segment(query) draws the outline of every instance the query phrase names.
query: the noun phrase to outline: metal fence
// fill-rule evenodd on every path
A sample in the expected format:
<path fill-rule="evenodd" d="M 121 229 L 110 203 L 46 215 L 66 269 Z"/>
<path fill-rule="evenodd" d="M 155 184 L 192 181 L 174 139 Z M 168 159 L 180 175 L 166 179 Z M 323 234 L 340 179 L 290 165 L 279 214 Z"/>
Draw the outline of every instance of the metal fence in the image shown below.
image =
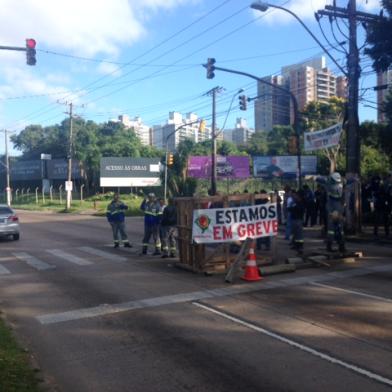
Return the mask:
<path fill-rule="evenodd" d="M 39 187 L 29 187 L 12 189 L 11 195 L 12 205 L 34 204 L 41 205 L 45 205 L 49 204 L 54 205 L 66 205 L 66 192 L 63 185 L 56 187 L 52 186 L 48 189 L 44 191 Z M 86 196 L 83 184 L 71 192 L 73 202 L 82 202 Z M 5 190 L 0 191 L 0 204 L 7 204 L 7 196 Z"/>

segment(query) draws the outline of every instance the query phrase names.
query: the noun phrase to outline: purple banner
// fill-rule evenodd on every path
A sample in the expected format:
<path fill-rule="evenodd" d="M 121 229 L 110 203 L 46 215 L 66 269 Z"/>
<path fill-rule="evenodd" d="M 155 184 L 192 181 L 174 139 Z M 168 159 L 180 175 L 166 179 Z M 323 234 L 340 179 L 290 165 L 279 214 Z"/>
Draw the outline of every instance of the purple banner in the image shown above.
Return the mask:
<path fill-rule="evenodd" d="M 249 178 L 250 174 L 250 166 L 249 157 L 245 156 L 217 156 L 216 169 L 218 179 L 227 178 L 235 179 L 236 178 L 240 179 Z M 210 156 L 191 156 L 188 160 L 188 176 L 196 178 L 211 178 L 211 163 L 212 161 Z"/>

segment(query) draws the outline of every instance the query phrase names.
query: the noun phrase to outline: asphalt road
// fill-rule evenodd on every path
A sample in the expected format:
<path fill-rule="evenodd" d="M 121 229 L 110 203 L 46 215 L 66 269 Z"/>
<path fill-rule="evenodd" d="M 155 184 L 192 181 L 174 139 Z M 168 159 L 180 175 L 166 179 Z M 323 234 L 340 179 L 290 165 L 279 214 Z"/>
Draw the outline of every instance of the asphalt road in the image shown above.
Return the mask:
<path fill-rule="evenodd" d="M 392 248 L 361 244 L 365 257 L 354 264 L 325 269 L 300 270 L 293 274 L 269 276 L 256 283 L 225 284 L 222 276 L 205 277 L 173 268 L 173 260 L 138 256 L 142 234 L 142 219 L 130 218 L 127 223 L 130 239 L 139 246 L 129 249 L 112 249 L 110 229 L 104 219 L 87 216 L 20 212 L 22 231 L 20 242 L 0 240 L 0 308 L 14 328 L 23 345 L 28 348 L 42 372 L 49 390 L 62 392 L 183 391 L 272 391 L 392 391 Z M 284 241 L 279 239 L 279 251 L 288 252 Z"/>

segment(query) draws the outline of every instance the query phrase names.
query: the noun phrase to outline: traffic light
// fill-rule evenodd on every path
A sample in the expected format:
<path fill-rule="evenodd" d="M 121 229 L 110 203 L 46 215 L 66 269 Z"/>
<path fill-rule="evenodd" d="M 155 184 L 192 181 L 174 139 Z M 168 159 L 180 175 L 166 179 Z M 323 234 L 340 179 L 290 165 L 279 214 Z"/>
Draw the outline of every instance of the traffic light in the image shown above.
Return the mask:
<path fill-rule="evenodd" d="M 204 132 L 206 127 L 206 121 L 203 119 L 202 119 L 199 124 L 199 130 L 200 132 Z"/>
<path fill-rule="evenodd" d="M 239 98 L 239 106 L 240 110 L 244 110 L 243 111 L 247 110 L 247 96 L 245 95 L 240 95 Z"/>
<path fill-rule="evenodd" d="M 172 166 L 174 162 L 174 157 L 172 153 L 169 153 L 168 156 L 167 160 L 167 164 L 168 166 Z"/>
<path fill-rule="evenodd" d="M 34 66 L 36 63 L 36 51 L 35 46 L 36 48 L 36 41 L 33 39 L 32 38 L 28 38 L 27 40 L 26 38 L 26 63 L 31 66 Z"/>
<path fill-rule="evenodd" d="M 215 64 L 216 61 L 215 58 L 208 58 L 207 61 L 207 63 L 205 67 L 207 68 L 207 79 L 213 79 L 215 76 L 214 72 L 215 68 L 214 64 Z"/>

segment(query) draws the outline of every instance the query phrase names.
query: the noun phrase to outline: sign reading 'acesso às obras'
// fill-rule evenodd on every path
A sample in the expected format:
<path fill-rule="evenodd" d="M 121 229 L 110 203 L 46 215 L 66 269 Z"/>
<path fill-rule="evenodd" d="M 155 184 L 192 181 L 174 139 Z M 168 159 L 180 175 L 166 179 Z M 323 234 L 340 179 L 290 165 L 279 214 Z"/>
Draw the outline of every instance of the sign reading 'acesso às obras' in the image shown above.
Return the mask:
<path fill-rule="evenodd" d="M 160 177 L 160 158 L 132 158 L 107 157 L 101 158 L 100 167 L 100 187 L 120 187 L 143 186 L 158 186 L 161 184 Z"/>

